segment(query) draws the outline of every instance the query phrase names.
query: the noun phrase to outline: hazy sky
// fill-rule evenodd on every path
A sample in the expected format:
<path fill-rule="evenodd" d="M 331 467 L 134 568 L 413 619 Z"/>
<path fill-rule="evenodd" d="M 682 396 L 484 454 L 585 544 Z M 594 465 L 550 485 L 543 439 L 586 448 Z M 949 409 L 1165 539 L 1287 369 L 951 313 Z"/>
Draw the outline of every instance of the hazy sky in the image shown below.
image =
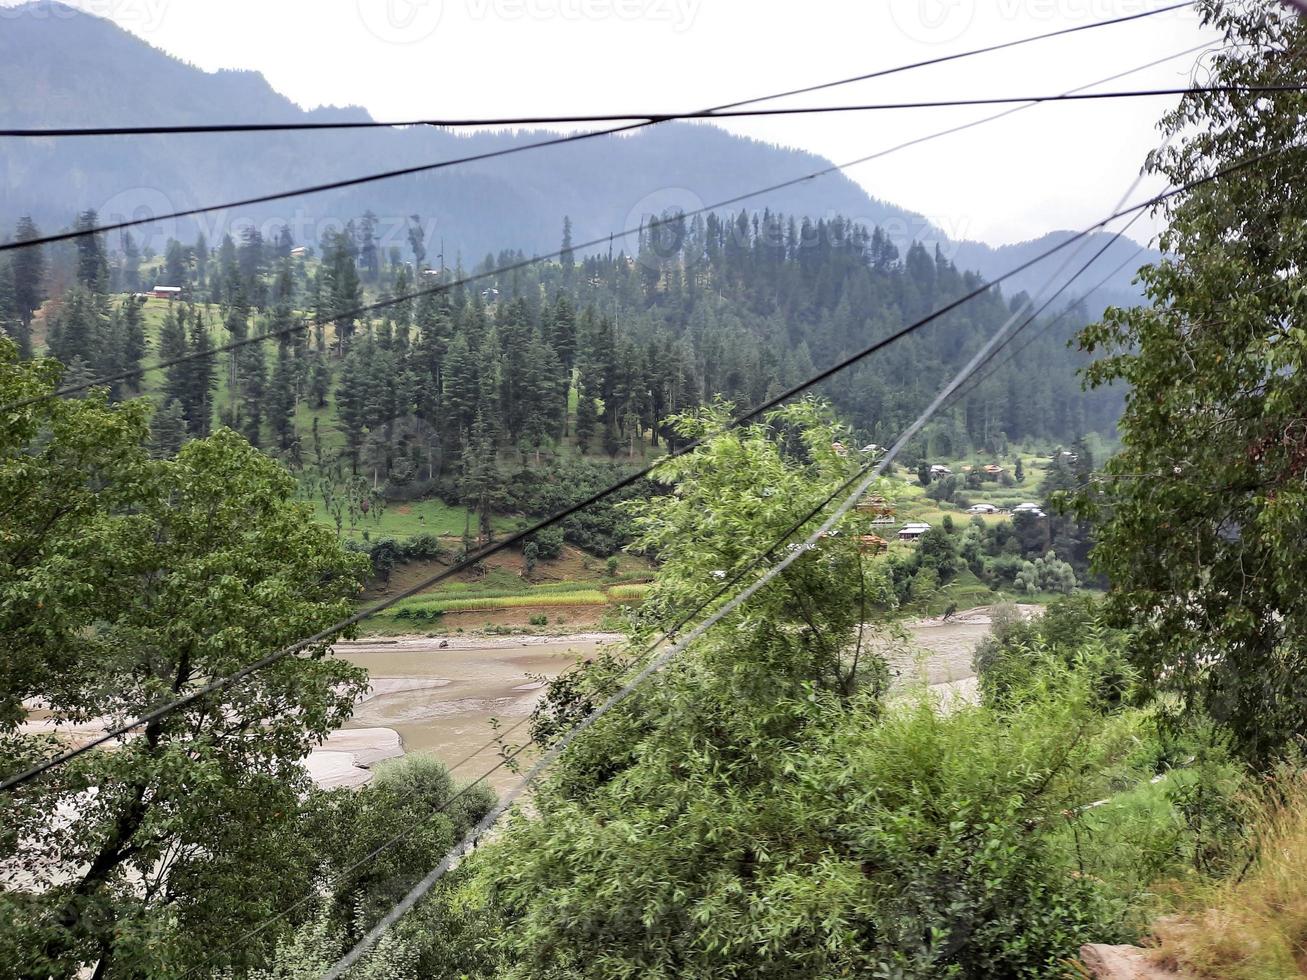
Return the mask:
<path fill-rule="evenodd" d="M 71 0 L 73 5 L 111 19 L 158 47 L 206 69 L 241 68 L 262 71 L 273 87 L 302 105 L 359 104 L 379 118 L 692 110 L 1161 6 L 1165 0 L 596 0 Z M 954 237 L 1002 243 L 1032 238 L 1052 228 L 1082 226 L 1111 211 L 1157 138 L 1156 119 L 1176 99 L 1152 98 L 1037 106 L 972 131 L 945 138 L 848 171 L 873 195 L 924 213 Z M 789 104 L 828 104 L 1060 93 L 1215 39 L 1187 9 L 1125 24 L 798 98 Z M 724 124 L 735 131 L 811 150 L 838 162 L 998 111 L 1000 106 L 751 119 Z M 1104 89 L 1177 87 L 1187 83 L 1198 56 L 1195 52 L 1107 84 Z"/>

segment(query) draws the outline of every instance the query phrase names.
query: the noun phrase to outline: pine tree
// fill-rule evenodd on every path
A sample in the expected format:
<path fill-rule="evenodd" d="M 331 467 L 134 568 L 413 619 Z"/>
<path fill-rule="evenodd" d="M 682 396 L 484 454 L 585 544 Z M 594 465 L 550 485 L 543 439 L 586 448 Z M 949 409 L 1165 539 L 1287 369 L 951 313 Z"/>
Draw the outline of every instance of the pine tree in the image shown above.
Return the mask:
<path fill-rule="evenodd" d="M 358 473 L 359 453 L 366 432 L 367 382 L 366 366 L 361 363 L 361 354 L 357 349 L 344 356 L 336 389 L 336 404 L 338 417 L 344 434 L 352 473 Z"/>
<path fill-rule="evenodd" d="M 122 348 L 121 359 L 122 369 L 133 372 L 126 382 L 136 391 L 140 391 L 142 376 L 139 369 L 148 349 L 142 306 L 143 302 L 130 295 L 122 304 L 120 310 L 122 329 Z"/>
<path fill-rule="evenodd" d="M 182 307 L 172 303 L 165 314 L 160 330 L 158 343 L 160 361 L 167 362 L 185 357 L 188 351 L 188 338 Z M 165 402 L 176 401 L 183 406 L 189 403 L 192 369 L 192 362 L 188 361 L 165 368 L 164 397 Z"/>
<path fill-rule="evenodd" d="M 186 440 L 187 430 L 185 413 L 181 401 L 171 398 L 164 407 L 157 410 L 151 420 L 150 431 L 151 454 L 158 458 L 169 458 L 175 455 Z"/>
<path fill-rule="evenodd" d="M 78 282 L 87 289 L 97 293 L 107 292 L 109 281 L 109 270 L 106 251 L 102 235 L 86 233 L 76 239 L 77 260 L 76 271 Z M 93 208 L 80 213 L 74 225 L 74 230 L 80 232 L 88 232 L 98 224 L 98 214 Z"/>
<path fill-rule="evenodd" d="M 45 299 L 45 259 L 42 247 L 28 246 L 17 250 L 13 253 L 12 268 L 17 313 L 25 329 L 24 336 L 28 338 L 23 353 L 27 356 L 31 355 L 30 328 L 33 313 Z M 40 236 L 40 231 L 30 217 L 19 218 L 14 238 L 16 243 L 32 241 Z"/>
<path fill-rule="evenodd" d="M 8 262 L 0 263 L 0 329 L 15 342 L 19 349 L 20 356 L 30 356 L 30 330 L 20 314 L 16 290 L 14 286 L 12 264 Z"/>
<path fill-rule="evenodd" d="M 561 248 L 559 260 L 563 275 L 564 285 L 570 285 L 573 277 L 575 262 L 572 235 L 572 223 L 569 216 L 564 216 Z"/>
<path fill-rule="evenodd" d="M 267 418 L 279 448 L 287 450 L 295 440 L 294 416 L 296 403 L 295 382 L 295 373 L 287 345 L 282 345 L 278 350 L 276 361 L 265 403 Z"/>
<path fill-rule="evenodd" d="M 598 414 L 593 397 L 589 393 L 583 382 L 578 387 L 578 397 L 575 428 L 575 433 L 579 450 L 583 455 L 589 446 L 598 425 Z"/>
<path fill-rule="evenodd" d="M 188 367 L 185 397 L 182 399 L 186 415 L 188 430 L 195 438 L 206 438 L 212 430 L 213 394 L 217 384 L 217 367 L 210 353 L 213 346 L 200 309 L 195 309 L 192 314 L 188 338 L 189 351 L 196 356 L 187 362 Z"/>

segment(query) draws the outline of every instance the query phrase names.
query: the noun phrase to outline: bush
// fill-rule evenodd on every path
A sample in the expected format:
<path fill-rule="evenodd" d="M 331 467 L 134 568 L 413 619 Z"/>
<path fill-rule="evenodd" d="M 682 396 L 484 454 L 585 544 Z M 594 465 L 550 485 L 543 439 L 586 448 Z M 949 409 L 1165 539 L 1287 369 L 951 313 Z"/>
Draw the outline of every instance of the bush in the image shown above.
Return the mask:
<path fill-rule="evenodd" d="M 926 496 L 934 501 L 945 502 L 952 501 L 958 489 L 958 480 L 956 476 L 946 476 L 933 482 L 927 487 Z"/>
<path fill-rule="evenodd" d="M 748 752 L 751 746 L 731 743 L 728 756 L 752 778 L 722 778 L 717 753 L 655 755 L 583 797 L 543 794 L 539 818 L 522 822 L 477 856 L 478 892 L 491 890 L 509 914 L 494 943 L 509 961 L 523 968 L 512 976 L 767 976 L 783 960 L 787 976 L 1054 977 L 1082 943 L 1132 940 L 1137 937 L 1136 893 L 1094 876 L 1076 874 L 1063 835 L 1068 811 L 1097 798 L 1130 743 L 1113 720 L 1094 714 L 1074 678 L 1056 692 L 1046 687 L 1007 716 L 973 705 L 942 714 L 927 697 L 889 710 L 871 702 L 825 714 L 826 723 L 788 738 L 782 775 Z M 615 683 L 609 676 L 596 692 L 575 693 L 547 719 L 574 717 Z M 648 767 L 673 766 L 677 776 L 670 784 Z"/>
<path fill-rule="evenodd" d="M 1028 594 L 1035 594 L 1041 592 L 1058 592 L 1069 595 L 1076 587 L 1077 583 L 1074 571 L 1068 562 L 1058 559 L 1053 552 L 1049 550 L 1043 557 L 1031 562 L 1024 562 L 1013 580 L 1013 587 L 1018 591 Z"/>
<path fill-rule="evenodd" d="M 1127 662 L 1126 634 L 1103 625 L 1096 602 L 1089 596 L 1074 596 L 1055 600 L 1038 619 L 1024 620 L 1014 605 L 999 606 L 993 614 L 991 632 L 977 645 L 973 658 L 983 701 L 998 708 L 1010 704 L 1013 693 L 1029 686 L 1040 674 L 1056 667 L 1075 670 L 1088 681 L 1101 711 L 1115 710 L 1128 700 L 1134 675 Z"/>
<path fill-rule="evenodd" d="M 548 617 L 543 614 L 537 614 L 529 617 L 528 621 L 529 625 L 533 626 L 542 627 L 548 625 Z"/>
<path fill-rule="evenodd" d="M 564 542 L 564 530 L 560 527 L 556 525 L 542 529 L 528 540 L 536 545 L 539 558 L 549 560 L 556 559 L 561 556 Z"/>

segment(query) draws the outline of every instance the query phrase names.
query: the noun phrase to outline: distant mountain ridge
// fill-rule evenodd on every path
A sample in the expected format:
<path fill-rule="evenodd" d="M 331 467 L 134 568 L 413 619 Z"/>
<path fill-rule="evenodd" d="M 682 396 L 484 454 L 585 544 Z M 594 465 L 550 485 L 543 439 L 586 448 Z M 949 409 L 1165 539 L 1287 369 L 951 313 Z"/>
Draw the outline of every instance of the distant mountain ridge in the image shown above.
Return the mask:
<path fill-rule="evenodd" d="M 505 249 L 540 255 L 558 248 L 564 215 L 571 217 L 576 242 L 602 238 L 671 207 L 689 210 L 830 166 L 829 161 L 810 153 L 734 135 L 708 124 L 666 123 L 625 135 L 598 138 L 497 159 L 143 229 L 138 238 L 160 251 L 168 236 L 190 242 L 202 230 L 212 241 L 241 221 L 288 223 L 297 241 L 313 244 L 324 231 L 371 209 L 378 215 L 383 248 L 394 245 L 408 253 L 405 224 L 409 215 L 422 215 L 430 254 L 469 265 Z M 557 134 L 536 132 L 458 134 L 427 128 L 397 130 L 12 140 L 0 143 L 0 226 L 6 233 L 23 214 L 31 214 L 44 231 L 67 227 L 78 211 L 95 207 L 103 221 L 155 214 L 539 141 Z M 46 0 L 5 10 L 0 26 L 0 123 L 7 126 L 102 125 L 228 121 L 270 122 L 370 118 L 359 106 L 302 110 L 253 71 L 205 72 L 153 47 L 110 22 Z M 876 198 L 838 172 L 722 208 L 723 212 L 770 210 L 815 219 L 843 215 L 865 224 L 886 226 L 903 252 L 912 239 L 939 246 L 961 268 L 992 278 L 1057 240 L 1058 231 L 1036 241 L 996 248 L 977 242 L 952 242 L 923 216 Z M 1070 294 L 1090 286 L 1138 247 L 1123 238 Z M 1137 265 L 1126 266 L 1102 295 L 1117 302 L 1138 294 L 1130 284 Z M 1003 291 L 1038 290 L 1055 265 L 1016 276 Z M 613 241 L 613 249 L 635 250 L 633 236 Z M 1139 264 L 1158 258 L 1151 250 L 1139 257 Z"/>

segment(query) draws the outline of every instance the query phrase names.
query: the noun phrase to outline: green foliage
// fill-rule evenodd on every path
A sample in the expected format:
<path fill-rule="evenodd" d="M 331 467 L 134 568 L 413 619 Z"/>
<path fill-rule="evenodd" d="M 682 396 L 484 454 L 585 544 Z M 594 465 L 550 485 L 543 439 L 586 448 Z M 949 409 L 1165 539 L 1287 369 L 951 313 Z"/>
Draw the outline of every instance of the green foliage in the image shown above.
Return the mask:
<path fill-rule="evenodd" d="M 1186 709 L 1206 712 L 1232 732 L 1244 756 L 1263 764 L 1307 732 L 1307 677 L 1301 652 L 1306 634 L 1307 520 L 1307 444 L 1301 409 L 1307 398 L 1307 340 L 1301 320 L 1303 234 L 1307 204 L 1297 192 L 1307 171 L 1307 96 L 1297 90 L 1255 97 L 1222 89 L 1187 95 L 1162 124 L 1172 146 L 1150 158 L 1149 168 L 1174 186 L 1254 158 L 1258 163 L 1179 195 L 1162 207 L 1167 226 L 1160 243 L 1166 258 L 1141 273 L 1151 306 L 1109 310 L 1103 322 L 1082 333 L 1083 347 L 1102 356 L 1087 373 L 1092 385 L 1125 382 L 1132 392 L 1121 425 L 1123 451 L 1107 463 L 1103 482 L 1080 493 L 1079 506 L 1102 520 L 1093 560 L 1112 582 L 1113 615 L 1134 625 L 1133 658 L 1145 680 L 1157 689 L 1178 692 Z M 1261 5 L 1203 0 L 1199 10 L 1228 41 L 1208 67 L 1208 82 L 1214 86 L 1286 85 L 1300 78 L 1297 53 L 1307 38 L 1307 24 L 1290 11 Z"/>
<path fill-rule="evenodd" d="M 229 430 L 186 444 L 173 460 L 149 457 L 144 404 L 113 408 L 94 395 L 82 401 L 50 400 L 10 414 L 0 429 L 0 623 L 6 667 L 0 692 L 0 771 L 15 772 L 59 748 L 47 739 L 18 732 L 28 698 L 42 698 L 56 723 L 132 718 L 348 615 L 365 567 L 294 501 L 294 483 L 283 469 Z M 233 933 L 244 932 L 278 909 L 287 890 L 307 889 L 312 881 L 295 826 L 308 779 L 300 762 L 314 744 L 345 720 L 366 683 L 364 671 L 328 656 L 324 642 L 146 725 L 111 751 L 90 752 L 4 799 L 4 862 L 31 877 L 35 890 L 0 894 L 4 917 L 22 939 L 10 965 L 22 973 L 67 975 L 101 959 L 120 975 L 159 974 L 214 954 Z M 50 392 L 57 376 L 48 362 L 17 363 L 7 342 L 0 352 L 0 402 Z M 230 953 L 237 961 L 258 955 L 258 945 Z"/>
<path fill-rule="evenodd" d="M 1129 694 L 1134 676 L 1127 662 L 1128 636 L 1103 624 L 1101 609 L 1091 596 L 1081 595 L 1062 598 L 1050 604 L 1041 616 L 1026 619 L 1015 606 L 999 606 L 992 615 L 991 633 L 976 646 L 974 664 L 984 702 L 997 708 L 1007 704 L 1046 672 L 1073 669 L 1091 684 L 1101 708 L 1111 710 L 1121 706 Z"/>
<path fill-rule="evenodd" d="M 1013 580 L 1013 587 L 1019 592 L 1034 594 L 1041 592 L 1057 592 L 1069 595 L 1076 587 L 1077 583 L 1074 571 L 1069 563 L 1058 559 L 1054 552 L 1050 551 L 1045 555 L 1032 561 L 1024 562 Z"/>
<path fill-rule="evenodd" d="M 517 821 L 499 842 L 477 855 L 478 892 L 504 919 L 493 940 L 509 964 L 502 976 L 959 976 L 1048 976 L 1081 942 L 1129 938 L 1135 925 L 1125 896 L 1103 881 L 1073 874 L 1061 835 L 1065 811 L 1100 790 L 1099 773 L 1119 759 L 1130 741 L 1090 708 L 1083 688 L 1073 682 L 1024 700 L 1012 716 L 968 706 L 943 715 L 926 700 L 884 712 L 871 691 L 840 705 L 824 694 L 778 710 L 736 690 L 737 711 L 728 712 L 711 678 L 696 670 L 694 707 L 666 693 L 655 701 L 665 715 L 639 740 L 638 763 L 581 797 L 544 795 L 538 818 Z M 689 679 L 671 685 L 687 696 Z M 758 711 L 767 715 L 760 725 L 747 722 Z"/>

